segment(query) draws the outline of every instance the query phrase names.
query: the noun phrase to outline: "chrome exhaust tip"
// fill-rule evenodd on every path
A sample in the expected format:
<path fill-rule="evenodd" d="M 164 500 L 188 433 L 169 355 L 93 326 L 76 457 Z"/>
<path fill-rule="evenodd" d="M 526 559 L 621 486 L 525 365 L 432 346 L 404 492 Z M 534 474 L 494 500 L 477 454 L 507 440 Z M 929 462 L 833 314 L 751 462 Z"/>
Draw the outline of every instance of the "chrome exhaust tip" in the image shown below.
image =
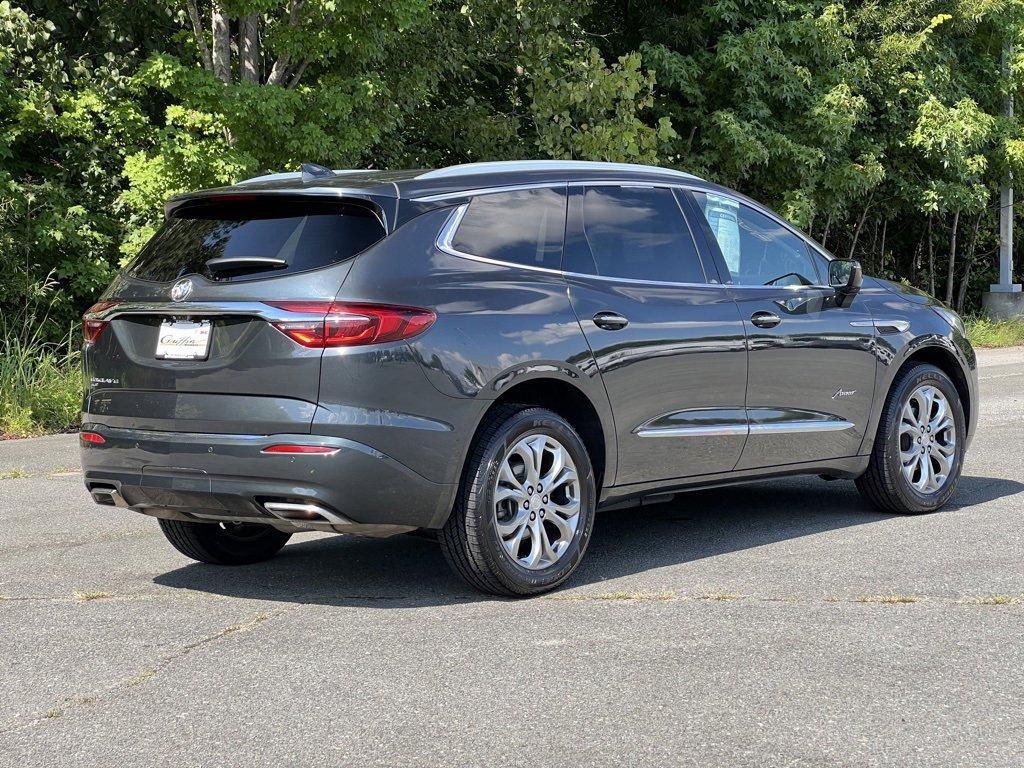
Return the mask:
<path fill-rule="evenodd" d="M 261 506 L 272 515 L 280 519 L 298 522 L 324 522 L 339 525 L 353 525 L 351 521 L 332 511 L 318 504 L 306 502 L 302 503 L 275 501 L 264 501 Z"/>
<path fill-rule="evenodd" d="M 89 489 L 93 500 L 96 504 L 106 506 L 125 507 L 129 506 L 121 494 L 116 488 L 108 486 L 97 486 Z"/>

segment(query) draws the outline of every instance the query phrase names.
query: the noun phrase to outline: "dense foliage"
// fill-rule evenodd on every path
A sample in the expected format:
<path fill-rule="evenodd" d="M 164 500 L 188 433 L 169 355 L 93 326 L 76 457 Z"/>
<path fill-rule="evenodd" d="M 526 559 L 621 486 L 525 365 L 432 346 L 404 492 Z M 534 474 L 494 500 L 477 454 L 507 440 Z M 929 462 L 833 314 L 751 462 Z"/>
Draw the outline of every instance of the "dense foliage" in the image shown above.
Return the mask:
<path fill-rule="evenodd" d="M 163 200 L 178 191 L 223 183 L 312 160 L 333 167 L 417 167 L 487 159 L 562 157 L 648 162 L 680 168 L 729 184 L 776 207 L 837 253 L 861 258 L 869 272 L 912 282 L 969 311 L 995 274 L 999 183 L 1024 163 L 1024 138 L 1017 120 L 1005 116 L 1005 100 L 1019 85 L 1014 55 L 1003 61 L 1003 49 L 1018 36 L 1021 7 L 1017 0 L 849 0 L 710 0 L 703 2 L 524 0 L 220 0 L 32 0 L 0 0 L 0 308 L 8 332 L 46 313 L 46 335 L 55 342 L 160 221 Z"/>

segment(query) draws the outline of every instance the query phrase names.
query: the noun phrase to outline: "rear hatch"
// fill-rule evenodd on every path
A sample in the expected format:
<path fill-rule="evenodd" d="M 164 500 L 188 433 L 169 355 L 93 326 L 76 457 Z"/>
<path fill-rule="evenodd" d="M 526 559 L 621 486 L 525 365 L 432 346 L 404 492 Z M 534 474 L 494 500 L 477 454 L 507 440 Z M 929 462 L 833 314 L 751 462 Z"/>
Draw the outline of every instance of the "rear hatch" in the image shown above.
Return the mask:
<path fill-rule="evenodd" d="M 354 257 L 387 235 L 380 209 L 369 200 L 256 194 L 240 194 L 196 199 L 180 205 L 83 320 L 87 393 L 85 419 L 88 423 L 153 430 L 238 434 L 304 433 L 310 430 L 318 394 L 322 345 L 304 343 L 323 328 L 325 306 L 336 296 Z"/>

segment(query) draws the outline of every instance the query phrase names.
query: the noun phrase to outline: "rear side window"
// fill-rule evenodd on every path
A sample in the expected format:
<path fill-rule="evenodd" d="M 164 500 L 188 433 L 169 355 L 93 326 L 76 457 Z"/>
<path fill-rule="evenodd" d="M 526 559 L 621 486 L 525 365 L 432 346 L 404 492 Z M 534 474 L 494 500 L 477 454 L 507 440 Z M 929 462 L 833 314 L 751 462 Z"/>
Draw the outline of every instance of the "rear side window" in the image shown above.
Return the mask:
<path fill-rule="evenodd" d="M 575 248 L 566 265 L 567 270 L 616 278 L 683 283 L 707 283 L 706 278 L 694 240 L 672 191 L 668 188 L 595 186 L 586 188 L 583 194 L 581 222 L 585 241 L 589 248 Z"/>
<path fill-rule="evenodd" d="M 452 240 L 452 247 L 463 253 L 528 266 L 558 269 L 560 265 L 565 222 L 566 195 L 563 188 L 543 188 L 488 194 L 473 198 Z"/>
<path fill-rule="evenodd" d="M 180 209 L 165 223 L 127 268 L 126 275 L 144 280 L 167 282 L 189 274 L 199 274 L 212 280 L 225 281 L 251 280 L 316 269 L 349 259 L 384 237 L 385 229 L 373 212 L 361 205 L 331 201 L 274 199 L 264 201 L 248 199 L 204 203 Z"/>

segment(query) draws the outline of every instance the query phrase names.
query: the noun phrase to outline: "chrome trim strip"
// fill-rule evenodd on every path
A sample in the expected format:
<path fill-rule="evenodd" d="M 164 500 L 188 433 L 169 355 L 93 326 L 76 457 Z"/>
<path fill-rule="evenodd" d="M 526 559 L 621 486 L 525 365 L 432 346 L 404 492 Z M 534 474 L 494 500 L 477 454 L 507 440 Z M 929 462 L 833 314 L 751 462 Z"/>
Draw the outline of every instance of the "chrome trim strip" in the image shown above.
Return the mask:
<path fill-rule="evenodd" d="M 854 427 L 854 423 L 844 420 L 803 420 L 794 421 L 763 423 L 750 423 L 750 434 L 772 434 L 830 432 L 847 430 Z"/>
<path fill-rule="evenodd" d="M 152 302 L 138 301 L 119 303 L 102 312 L 89 314 L 90 319 L 110 320 L 116 317 L 135 314 L 169 316 L 217 316 L 224 315 L 257 317 L 270 322 L 299 321 L 316 321 L 324 319 L 321 313 L 304 313 L 290 312 L 259 302 L 246 301 L 196 302 Z"/>
<path fill-rule="evenodd" d="M 680 426 L 666 427 L 643 427 L 633 432 L 639 437 L 699 437 L 764 434 L 811 433 L 841 431 L 855 427 L 853 423 L 843 420 L 802 420 L 798 421 L 763 423 Z"/>
<path fill-rule="evenodd" d="M 868 320 L 851 321 L 850 325 L 856 327 L 874 327 L 876 330 L 883 331 L 883 329 L 893 329 L 899 333 L 905 332 L 911 327 L 908 321 L 897 319 L 874 319 Z"/>
<path fill-rule="evenodd" d="M 646 427 L 636 430 L 635 434 L 639 437 L 697 437 L 743 435 L 748 434 L 748 424 L 727 424 L 725 425 L 704 425 L 661 427 Z"/>

